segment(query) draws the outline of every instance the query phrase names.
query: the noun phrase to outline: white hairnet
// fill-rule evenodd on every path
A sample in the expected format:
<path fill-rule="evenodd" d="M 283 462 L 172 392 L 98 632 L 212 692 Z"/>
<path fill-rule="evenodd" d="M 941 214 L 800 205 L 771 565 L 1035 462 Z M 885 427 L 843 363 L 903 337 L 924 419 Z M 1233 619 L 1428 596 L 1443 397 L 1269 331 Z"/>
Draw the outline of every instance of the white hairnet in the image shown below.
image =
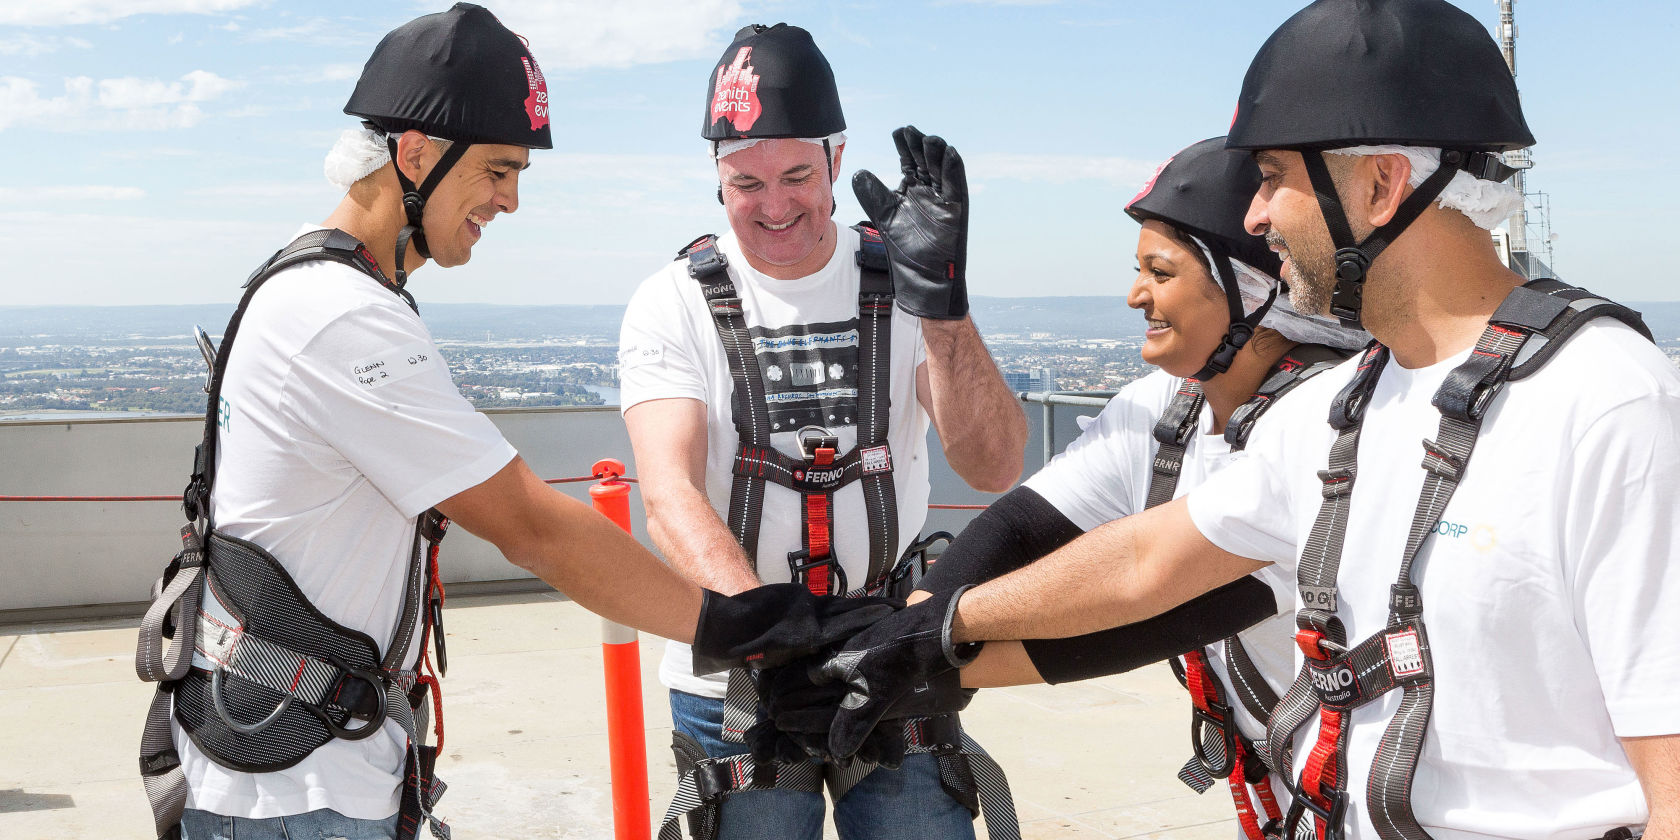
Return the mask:
<path fill-rule="evenodd" d="M 1365 346 L 1370 340 L 1369 334 L 1362 330 L 1346 328 L 1335 318 L 1302 315 L 1294 309 L 1288 295 L 1278 292 L 1271 307 L 1261 319 L 1259 326 L 1272 328 L 1294 342 L 1318 344 L 1343 349 L 1355 349 Z M 1233 257 L 1230 261 L 1235 274 L 1244 315 L 1250 315 L 1263 305 L 1280 285 L 1276 278 Z M 1214 255 L 1200 239 L 1192 236 L 1191 240 L 1200 248 L 1210 267 L 1216 264 Z M 1216 269 L 1213 282 L 1219 282 Z"/>
<path fill-rule="evenodd" d="M 1460 211 L 1479 227 L 1490 230 L 1506 220 L 1522 206 L 1523 196 L 1510 184 L 1477 178 L 1464 171 L 1458 171 L 1435 201 L 1441 207 Z M 1365 156 L 1384 154 L 1404 154 L 1411 162 L 1410 186 L 1415 188 L 1439 168 L 1441 152 L 1438 148 L 1392 145 L 1367 145 L 1325 150 L 1336 155 Z"/>
<path fill-rule="evenodd" d="M 324 165 L 324 173 L 328 181 L 341 190 L 348 191 L 353 184 L 370 174 L 391 160 L 385 134 L 365 127 L 343 131 L 326 158 Z"/>
<path fill-rule="evenodd" d="M 709 145 L 711 156 L 714 160 L 719 160 L 731 154 L 751 148 L 763 140 L 773 138 L 743 138 L 717 141 L 711 141 Z M 826 137 L 809 138 L 805 137 L 795 138 L 803 142 L 821 146 L 826 142 L 831 156 L 830 161 L 832 165 L 832 153 L 847 141 L 844 132 L 837 132 Z"/>

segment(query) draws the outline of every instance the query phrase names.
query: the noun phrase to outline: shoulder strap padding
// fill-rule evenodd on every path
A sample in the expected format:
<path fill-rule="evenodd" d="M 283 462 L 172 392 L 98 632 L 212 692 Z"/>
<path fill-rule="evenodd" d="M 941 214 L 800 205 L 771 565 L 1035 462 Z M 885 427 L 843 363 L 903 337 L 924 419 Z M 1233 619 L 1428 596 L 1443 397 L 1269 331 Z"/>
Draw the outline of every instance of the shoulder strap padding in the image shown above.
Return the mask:
<path fill-rule="evenodd" d="M 385 280 L 374 267 L 370 256 L 366 255 L 364 246 L 353 236 L 337 228 L 306 233 L 278 252 L 249 276 L 243 287 L 248 288 L 259 281 L 294 265 L 313 260 L 325 260 L 345 264 L 370 275 L 383 284 Z"/>
<path fill-rule="evenodd" d="M 866 221 L 853 226 L 853 230 L 858 231 L 860 242 L 855 258 L 860 270 L 860 295 L 893 295 L 890 271 L 890 258 L 883 238 L 877 229 Z"/>
<path fill-rule="evenodd" d="M 1554 279 L 1547 278 L 1533 281 L 1513 290 L 1490 319 L 1491 323 L 1532 333 L 1513 361 L 1507 381 L 1521 380 L 1539 370 L 1580 328 L 1598 318 L 1607 317 L 1620 321 L 1651 341 L 1652 337 L 1639 312 L 1623 305 Z"/>
<path fill-rule="evenodd" d="M 692 279 L 704 282 L 708 281 L 720 274 L 726 274 L 728 269 L 728 259 L 717 246 L 718 238 L 712 234 L 707 234 L 696 239 L 678 253 L 678 259 L 688 259 L 688 272 Z"/>

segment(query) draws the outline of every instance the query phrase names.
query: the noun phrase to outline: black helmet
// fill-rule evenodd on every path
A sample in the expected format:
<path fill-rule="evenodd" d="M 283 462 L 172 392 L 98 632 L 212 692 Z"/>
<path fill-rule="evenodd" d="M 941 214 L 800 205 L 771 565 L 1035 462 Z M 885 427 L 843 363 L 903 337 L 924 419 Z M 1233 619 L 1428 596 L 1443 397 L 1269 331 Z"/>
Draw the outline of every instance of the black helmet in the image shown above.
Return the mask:
<path fill-rule="evenodd" d="M 1245 317 L 1232 258 L 1239 260 L 1275 278 L 1282 268 L 1279 260 L 1260 237 L 1250 235 L 1244 228 L 1244 217 L 1260 185 L 1260 172 L 1248 152 L 1226 149 L 1226 137 L 1215 137 L 1194 144 L 1165 161 L 1140 193 L 1129 202 L 1124 211 L 1136 221 L 1158 220 L 1201 241 L 1213 255 L 1213 269 L 1224 291 L 1231 324 L 1219 346 L 1194 378 L 1202 381 L 1228 370 L 1237 352 L 1246 344 L 1270 307 L 1277 291 L 1254 312 Z"/>
<path fill-rule="evenodd" d="M 363 118 L 377 128 L 396 135 L 411 129 L 452 141 L 504 144 L 536 149 L 552 149 L 548 95 L 543 75 L 523 40 L 500 23 L 486 8 L 466 3 L 457 3 L 450 11 L 420 17 L 388 33 L 372 53 L 344 111 Z"/>
<path fill-rule="evenodd" d="M 1496 152 L 1532 145 L 1535 141 L 1523 118 L 1514 80 L 1491 36 L 1473 17 L 1444 0 L 1317 0 L 1282 24 L 1258 51 L 1245 77 L 1227 144 L 1231 149 L 1300 149 L 1335 247 L 1337 279 L 1330 310 L 1347 326 L 1358 328 L 1363 284 L 1370 263 L 1436 198 L 1459 169 L 1484 180 L 1503 181 L 1513 174 Z M 1392 220 L 1355 243 L 1320 149 L 1381 144 L 1442 148 L 1441 167 L 1409 195 Z"/>
<path fill-rule="evenodd" d="M 395 281 L 400 288 L 406 281 L 405 252 L 411 239 L 421 256 L 430 257 L 421 227 L 425 200 L 472 143 L 506 144 L 535 149 L 552 149 L 547 82 L 524 40 L 501 24 L 487 9 L 473 4 L 458 3 L 448 11 L 420 17 L 386 34 L 370 57 L 344 111 L 388 135 L 387 144 L 394 162 L 397 156 L 397 136 L 410 129 L 453 142 L 419 187 L 397 168 L 407 222 L 397 238 Z"/>
<path fill-rule="evenodd" d="M 846 128 L 832 69 L 805 29 L 780 23 L 773 26 L 753 25 L 742 28 L 717 63 L 708 84 L 707 108 L 701 137 L 714 141 L 741 138 L 827 137 Z"/>
<path fill-rule="evenodd" d="M 1489 152 L 1527 147 L 1535 141 L 1523 118 L 1515 82 L 1497 44 L 1475 18 L 1444 0 L 1318 0 L 1288 19 L 1262 46 L 1247 70 L 1228 142 L 1231 148 L 1255 150 L 1271 148 L 1298 149 L 1394 144 Z"/>

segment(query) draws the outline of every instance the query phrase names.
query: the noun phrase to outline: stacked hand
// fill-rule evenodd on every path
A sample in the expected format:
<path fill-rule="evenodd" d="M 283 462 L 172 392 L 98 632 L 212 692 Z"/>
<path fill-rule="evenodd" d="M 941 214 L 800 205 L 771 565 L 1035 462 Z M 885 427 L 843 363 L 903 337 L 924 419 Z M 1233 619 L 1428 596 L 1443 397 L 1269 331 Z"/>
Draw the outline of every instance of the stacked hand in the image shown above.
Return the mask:
<path fill-rule="evenodd" d="M 903 602 L 879 597 L 846 598 L 837 596 L 815 596 L 802 584 L 788 583 L 762 586 L 729 597 L 706 589 L 693 642 L 695 674 L 713 673 L 742 665 L 763 669 L 780 665 L 802 656 L 826 650 L 894 612 Z"/>
<path fill-rule="evenodd" d="M 896 191 L 890 190 L 873 174 L 865 169 L 853 175 L 853 191 L 872 224 L 881 232 L 887 248 L 897 303 L 902 309 L 917 316 L 938 319 L 962 319 L 968 312 L 965 276 L 968 211 L 968 195 L 964 165 L 960 156 L 938 136 L 926 136 L 911 125 L 894 131 L 893 137 L 899 153 L 904 178 Z"/>
<path fill-rule="evenodd" d="M 756 758 L 788 760 L 820 756 L 843 763 L 855 759 L 896 767 L 904 755 L 903 731 L 895 722 L 903 718 L 953 712 L 965 708 L 971 693 L 961 689 L 957 669 L 969 663 L 977 652 L 978 645 L 952 645 L 949 625 L 963 587 L 891 613 L 839 644 L 826 658 L 820 655 L 759 673 L 759 692 L 769 718 L 747 734 Z"/>

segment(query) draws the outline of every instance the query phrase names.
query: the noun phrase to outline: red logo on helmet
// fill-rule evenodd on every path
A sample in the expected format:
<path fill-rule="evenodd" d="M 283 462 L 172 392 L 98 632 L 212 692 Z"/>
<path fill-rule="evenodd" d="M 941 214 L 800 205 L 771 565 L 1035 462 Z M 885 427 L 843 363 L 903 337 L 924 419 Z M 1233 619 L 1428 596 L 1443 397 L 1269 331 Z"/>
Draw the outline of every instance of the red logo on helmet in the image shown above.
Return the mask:
<path fill-rule="evenodd" d="M 729 66 L 719 66 L 716 71 L 715 92 L 711 107 L 711 119 L 714 123 L 720 118 L 727 119 L 736 131 L 744 133 L 749 130 L 764 110 L 756 94 L 759 78 L 748 63 L 752 47 L 743 45 Z"/>
<path fill-rule="evenodd" d="M 549 124 L 550 103 L 545 79 L 540 68 L 531 57 L 521 57 L 528 83 L 529 95 L 524 101 L 525 109 L 530 120 L 531 131 L 535 131 Z"/>
<path fill-rule="evenodd" d="M 1131 200 L 1127 202 L 1126 207 L 1129 208 L 1134 204 L 1149 194 L 1152 190 L 1157 180 L 1166 167 L 1173 161 L 1174 157 L 1170 157 L 1158 166 L 1143 187 Z"/>

